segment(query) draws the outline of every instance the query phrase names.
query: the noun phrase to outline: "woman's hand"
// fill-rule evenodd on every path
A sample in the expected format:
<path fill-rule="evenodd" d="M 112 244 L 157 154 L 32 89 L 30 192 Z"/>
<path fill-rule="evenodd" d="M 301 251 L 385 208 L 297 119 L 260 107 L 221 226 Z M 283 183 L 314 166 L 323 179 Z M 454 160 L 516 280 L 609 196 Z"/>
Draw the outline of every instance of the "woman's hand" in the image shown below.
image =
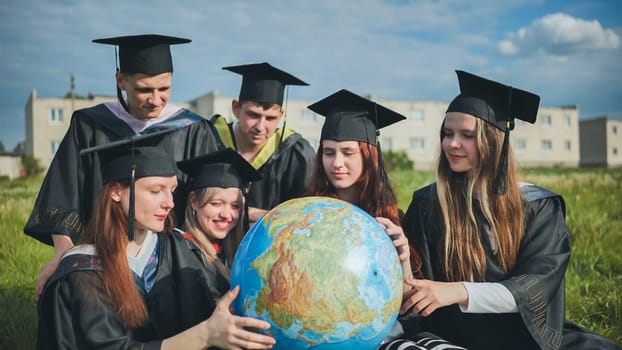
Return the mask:
<path fill-rule="evenodd" d="M 384 228 L 386 233 L 391 238 L 396 249 L 401 262 L 408 262 L 410 257 L 410 251 L 408 241 L 401 227 L 395 224 L 390 220 L 386 218 L 382 217 L 376 217 L 376 221 Z"/>
<path fill-rule="evenodd" d="M 376 217 L 377 222 L 384 228 L 386 233 L 392 240 L 393 244 L 396 249 L 402 268 L 404 279 L 412 278 L 412 269 L 410 261 L 410 248 L 408 240 L 405 235 L 403 229 L 387 218 L 381 217 Z M 404 283 L 404 291 L 408 291 L 411 287 Z"/>
<path fill-rule="evenodd" d="M 419 314 L 423 316 L 427 316 L 431 314 L 438 308 L 455 304 L 461 304 L 466 305 L 468 302 L 468 294 L 466 289 L 462 283 L 458 282 L 442 282 L 420 279 L 407 278 L 405 283 L 413 288 L 405 292 L 400 312 L 400 314 L 404 314 L 411 310 L 415 314 Z"/>
<path fill-rule="evenodd" d="M 232 290 L 228 291 L 221 299 L 218 303 L 213 313 L 207 321 L 208 335 L 208 345 L 228 349 L 270 349 L 275 343 L 274 338 L 251 331 L 245 329 L 266 329 L 270 328 L 270 324 L 264 321 L 258 320 L 253 318 L 236 316 L 231 313 L 231 304 L 238 295 L 239 291 L 239 285 Z"/>

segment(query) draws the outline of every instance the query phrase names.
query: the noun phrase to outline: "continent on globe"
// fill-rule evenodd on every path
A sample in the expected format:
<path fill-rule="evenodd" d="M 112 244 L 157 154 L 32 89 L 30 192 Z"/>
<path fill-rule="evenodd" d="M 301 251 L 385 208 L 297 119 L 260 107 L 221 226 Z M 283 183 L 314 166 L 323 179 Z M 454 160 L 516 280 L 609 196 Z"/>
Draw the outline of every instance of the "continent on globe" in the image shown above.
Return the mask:
<path fill-rule="evenodd" d="M 274 336 L 277 342 L 275 348 L 300 348 L 329 349 L 342 348 L 375 349 L 388 334 L 396 320 L 401 301 L 403 278 L 400 262 L 391 240 L 375 219 L 361 209 L 347 202 L 327 197 L 305 197 L 284 202 L 270 211 L 252 227 L 242 240 L 232 266 L 231 287 L 240 286 L 240 293 L 233 306 L 236 313 L 264 320 L 273 325 L 266 333 Z"/>

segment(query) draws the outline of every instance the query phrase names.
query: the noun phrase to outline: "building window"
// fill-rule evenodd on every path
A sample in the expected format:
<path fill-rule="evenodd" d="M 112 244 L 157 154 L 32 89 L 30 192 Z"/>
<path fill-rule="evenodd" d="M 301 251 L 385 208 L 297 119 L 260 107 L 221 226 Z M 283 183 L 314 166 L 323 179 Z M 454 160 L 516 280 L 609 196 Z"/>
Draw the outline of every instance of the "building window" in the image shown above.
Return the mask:
<path fill-rule="evenodd" d="M 563 122 L 563 126 L 566 128 L 570 128 L 571 126 L 571 119 L 569 115 L 564 115 Z"/>
<path fill-rule="evenodd" d="M 416 138 L 410 138 L 409 142 L 410 144 L 410 150 L 414 153 L 423 153 L 425 150 L 425 144 L 424 139 L 419 137 L 414 137 Z"/>
<path fill-rule="evenodd" d="M 309 110 L 303 110 L 302 113 L 301 118 L 302 122 L 306 123 L 307 124 L 314 124 L 317 120 L 317 115 L 313 112 Z"/>
<path fill-rule="evenodd" d="M 614 125 L 612 127 L 612 133 L 615 135 L 617 135 L 617 127 L 618 126 Z"/>
<path fill-rule="evenodd" d="M 526 150 L 526 140 L 521 138 L 519 139 L 517 139 L 513 140 L 513 147 L 516 153 L 524 153 Z"/>
<path fill-rule="evenodd" d="M 50 146 L 51 154 L 54 155 L 58 149 L 60 144 L 60 142 L 56 140 L 50 142 Z"/>
<path fill-rule="evenodd" d="M 51 108 L 49 118 L 50 124 L 62 124 L 63 122 L 63 109 L 57 108 Z"/>
<path fill-rule="evenodd" d="M 392 138 L 390 137 L 381 137 L 380 142 L 381 140 L 381 145 L 382 149 L 387 151 L 391 151 L 393 148 Z"/>
<path fill-rule="evenodd" d="M 616 156 L 618 155 L 618 151 L 617 147 L 614 147 L 612 150 L 613 155 Z"/>
<path fill-rule="evenodd" d="M 548 128 L 551 127 L 552 122 L 551 120 L 551 116 L 549 115 L 544 115 L 541 119 L 541 123 L 542 127 Z"/>
<path fill-rule="evenodd" d="M 570 140 L 566 140 L 564 143 L 564 147 L 566 151 L 571 151 L 572 149 L 572 145 Z"/>
<path fill-rule="evenodd" d="M 542 140 L 541 147 L 542 151 L 547 152 L 551 152 L 552 150 L 552 141 L 550 140 Z"/>
<path fill-rule="evenodd" d="M 422 124 L 424 121 L 424 115 L 422 110 L 416 109 L 411 109 L 410 111 L 409 120 L 414 123 L 418 124 Z"/>

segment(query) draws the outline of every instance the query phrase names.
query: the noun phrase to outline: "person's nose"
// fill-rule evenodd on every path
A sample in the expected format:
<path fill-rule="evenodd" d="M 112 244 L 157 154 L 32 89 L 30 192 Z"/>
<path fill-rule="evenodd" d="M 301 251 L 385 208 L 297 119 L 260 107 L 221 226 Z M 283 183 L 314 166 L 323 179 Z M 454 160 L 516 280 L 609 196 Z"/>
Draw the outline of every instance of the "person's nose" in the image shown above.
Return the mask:
<path fill-rule="evenodd" d="M 231 216 L 231 208 L 228 206 L 224 206 L 220 213 L 221 218 L 225 219 L 229 219 Z"/>
<path fill-rule="evenodd" d="M 338 153 L 336 153 L 333 159 L 333 160 L 332 164 L 335 169 L 338 169 L 344 166 L 344 158 L 342 154 Z"/>
<path fill-rule="evenodd" d="M 453 148 L 457 148 L 456 149 L 461 147 L 461 143 L 459 139 L 457 137 L 453 136 L 454 137 L 451 137 L 449 145 Z"/>
<path fill-rule="evenodd" d="M 162 203 L 162 207 L 169 210 L 173 208 L 174 208 L 174 196 L 172 192 L 169 192 L 165 194 L 165 197 Z"/>
<path fill-rule="evenodd" d="M 164 102 L 162 97 L 162 93 L 160 91 L 156 90 L 154 91 L 153 91 L 148 101 L 151 105 L 156 106 L 160 106 Z"/>

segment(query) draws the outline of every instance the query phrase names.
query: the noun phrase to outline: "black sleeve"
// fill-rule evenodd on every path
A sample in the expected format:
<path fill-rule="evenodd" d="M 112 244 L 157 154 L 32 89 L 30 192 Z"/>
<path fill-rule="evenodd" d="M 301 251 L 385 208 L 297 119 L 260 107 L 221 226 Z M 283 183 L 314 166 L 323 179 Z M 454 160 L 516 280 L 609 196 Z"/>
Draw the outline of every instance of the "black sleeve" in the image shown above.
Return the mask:
<path fill-rule="evenodd" d="M 39 192 L 30 217 L 24 228 L 25 233 L 47 244 L 52 244 L 51 234 L 69 235 L 75 242 L 82 230 L 84 219 L 80 215 L 81 204 L 80 197 L 84 179 L 89 176 L 85 171 L 79 152 L 81 148 L 81 143 L 85 133 L 77 115 L 80 112 L 75 112 L 68 130 L 60 144 L 50 165 Z"/>
<path fill-rule="evenodd" d="M 282 186 L 281 190 L 282 196 L 278 204 L 287 200 L 299 197 L 304 194 L 310 181 L 313 165 L 313 161 L 315 156 L 315 152 L 307 141 L 301 137 L 292 147 L 288 163 L 286 165 L 281 171 L 282 176 Z"/>

